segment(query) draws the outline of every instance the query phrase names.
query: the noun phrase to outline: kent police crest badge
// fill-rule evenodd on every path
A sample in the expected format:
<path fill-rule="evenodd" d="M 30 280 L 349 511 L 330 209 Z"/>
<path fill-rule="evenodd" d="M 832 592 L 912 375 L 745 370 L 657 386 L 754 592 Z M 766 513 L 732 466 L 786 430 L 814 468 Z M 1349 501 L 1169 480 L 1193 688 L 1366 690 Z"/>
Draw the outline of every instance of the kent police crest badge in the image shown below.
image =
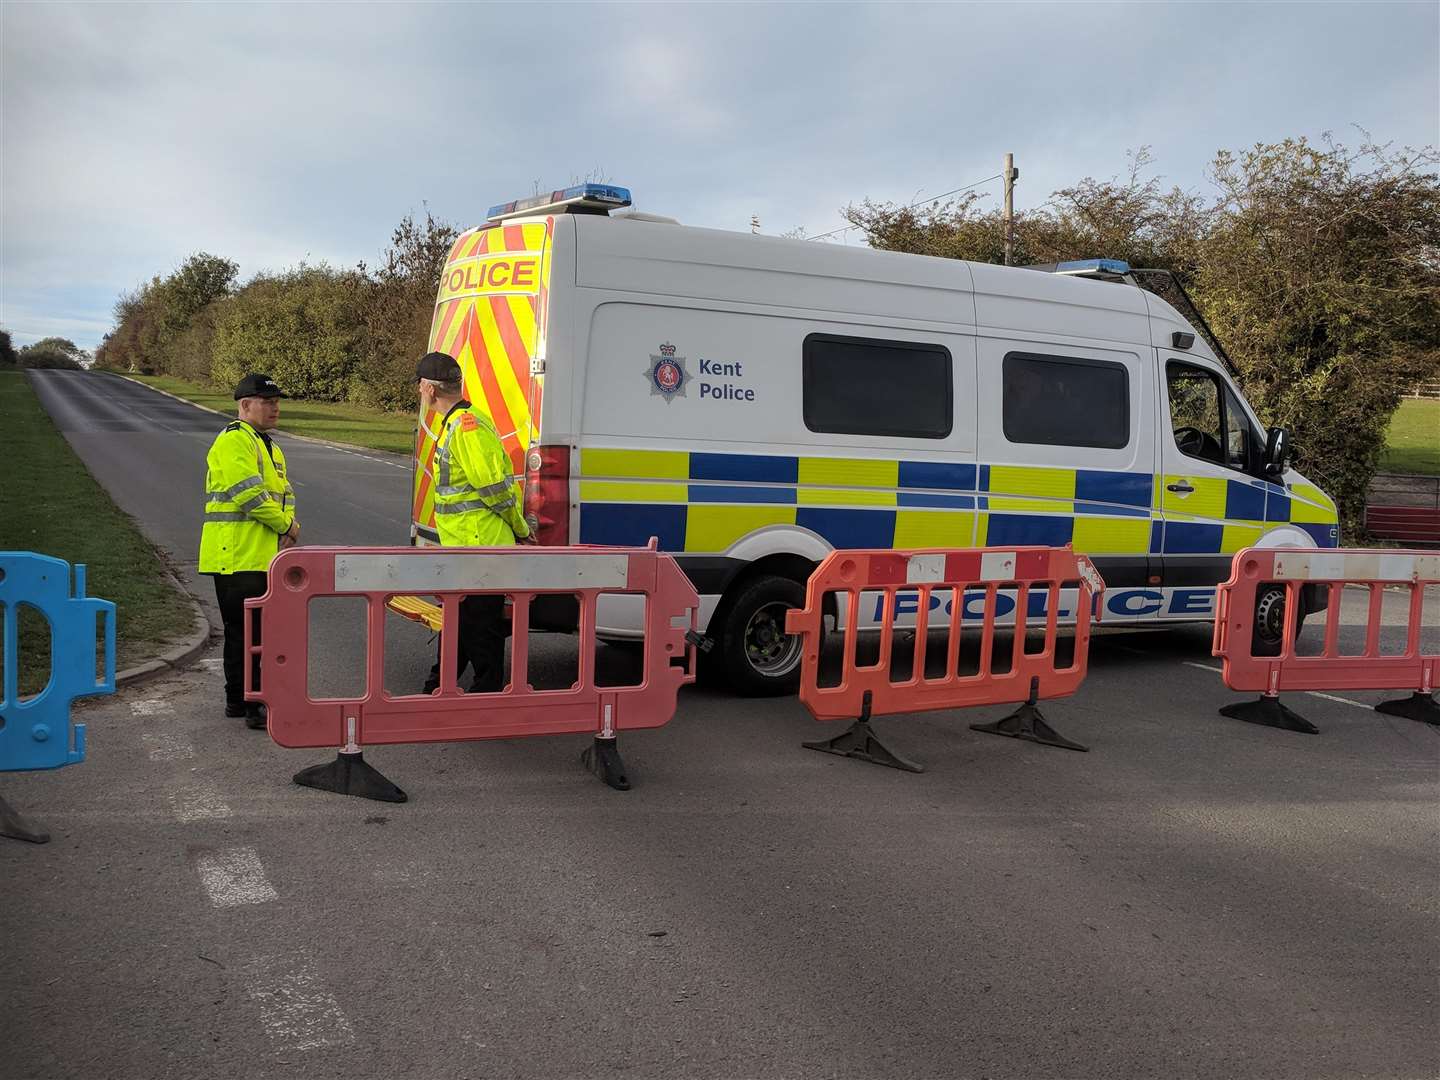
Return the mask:
<path fill-rule="evenodd" d="M 676 396 L 685 397 L 685 386 L 689 376 L 685 366 L 685 357 L 676 357 L 676 346 L 667 342 L 660 345 L 658 355 L 652 354 L 644 374 L 650 385 L 651 396 L 661 396 L 667 403 Z"/>

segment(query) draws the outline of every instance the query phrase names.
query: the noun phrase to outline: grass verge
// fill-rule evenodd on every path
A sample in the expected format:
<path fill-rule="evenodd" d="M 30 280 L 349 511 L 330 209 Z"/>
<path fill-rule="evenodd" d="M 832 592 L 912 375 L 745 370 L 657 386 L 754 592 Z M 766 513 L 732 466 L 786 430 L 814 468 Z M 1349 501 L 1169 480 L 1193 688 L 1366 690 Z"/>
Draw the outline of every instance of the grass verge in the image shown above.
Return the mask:
<path fill-rule="evenodd" d="M 1390 424 L 1387 433 L 1387 447 L 1380 461 L 1381 472 L 1408 474 L 1440 475 L 1440 400 L 1424 399 L 1408 399 L 1402 401 Z"/>
<path fill-rule="evenodd" d="M 150 659 L 168 645 L 184 639 L 194 628 L 190 600 L 172 584 L 158 555 L 133 522 L 90 475 L 43 409 L 23 372 L 0 373 L 0 429 L 6 433 L 6 481 L 0 484 L 0 550 L 36 552 L 87 565 L 87 593 L 116 603 L 117 670 Z M 27 604 L 19 609 L 19 685 L 21 694 L 38 693 L 50 678 L 50 637 L 46 620 Z"/>
<path fill-rule="evenodd" d="M 384 412 L 350 404 L 284 399 L 281 404 L 279 431 L 362 447 L 410 455 L 414 447 L 415 416 L 411 414 Z M 150 375 L 128 375 L 128 377 L 203 406 L 231 414 L 236 410 L 231 391 L 170 376 Z"/>

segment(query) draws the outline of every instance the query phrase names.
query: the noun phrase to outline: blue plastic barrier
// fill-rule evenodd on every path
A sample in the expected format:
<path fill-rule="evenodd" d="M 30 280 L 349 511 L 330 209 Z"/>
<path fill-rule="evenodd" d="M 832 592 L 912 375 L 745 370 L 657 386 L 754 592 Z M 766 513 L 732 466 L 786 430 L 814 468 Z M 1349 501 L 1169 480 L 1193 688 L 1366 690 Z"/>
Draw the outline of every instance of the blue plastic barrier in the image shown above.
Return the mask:
<path fill-rule="evenodd" d="M 85 567 L 78 563 L 74 568 L 74 591 L 71 595 L 71 567 L 66 561 L 29 552 L 0 552 L 0 609 L 3 613 L 3 684 L 0 688 L 0 772 L 53 769 L 85 760 L 85 726 L 71 723 L 70 708 L 76 698 L 114 693 L 115 666 L 115 604 L 85 596 Z M 51 630 L 51 678 L 39 695 L 21 702 L 19 694 L 18 606 L 28 604 L 47 619 Z M 97 618 L 104 616 L 104 678 L 96 679 Z"/>

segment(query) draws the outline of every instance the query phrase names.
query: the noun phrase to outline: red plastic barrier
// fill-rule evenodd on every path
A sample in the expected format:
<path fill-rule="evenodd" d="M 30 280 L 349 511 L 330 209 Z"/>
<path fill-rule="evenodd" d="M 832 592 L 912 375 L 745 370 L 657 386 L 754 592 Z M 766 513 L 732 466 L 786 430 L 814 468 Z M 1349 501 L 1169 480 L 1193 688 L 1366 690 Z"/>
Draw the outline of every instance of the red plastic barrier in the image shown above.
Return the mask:
<path fill-rule="evenodd" d="M 281 552 L 271 564 L 269 590 L 262 598 L 247 601 L 247 642 L 254 642 L 253 619 L 263 620 L 263 645 L 246 645 L 252 660 L 245 665 L 246 700 L 266 704 L 270 737 L 285 747 L 331 747 L 450 741 L 588 732 L 608 741 L 620 730 L 660 727 L 673 716 L 679 687 L 694 680 L 693 634 L 699 601 L 693 587 L 671 557 L 651 549 L 521 547 L 483 549 L 299 547 Z M 309 646 L 308 607 L 321 597 L 361 597 L 367 602 L 366 691 L 356 698 L 311 699 L 308 694 Z M 392 695 L 384 690 L 386 601 L 391 595 L 438 595 L 444 612 L 442 679 L 439 695 Z M 506 593 L 513 601 L 509 686 L 497 693 L 467 695 L 457 689 L 454 675 L 459 601 L 467 594 Z M 531 599 L 552 594 L 579 598 L 579 668 L 575 684 L 568 689 L 536 690 L 527 683 Z M 602 593 L 628 593 L 645 597 L 644 669 L 639 686 L 600 687 L 595 684 L 596 600 Z M 259 687 L 252 685 L 253 657 L 259 659 Z"/>
<path fill-rule="evenodd" d="M 1314 733 L 1314 727 L 1275 701 L 1281 691 L 1410 689 L 1415 692 L 1413 699 L 1376 706 L 1382 711 L 1440 723 L 1431 694 L 1435 687 L 1440 655 L 1422 651 L 1421 636 L 1425 586 L 1440 584 L 1440 555 L 1401 550 L 1273 549 L 1246 548 L 1235 555 L 1230 579 L 1219 587 L 1212 653 L 1223 660 L 1223 679 L 1230 689 L 1261 692 L 1262 700 L 1221 710 L 1240 719 Z M 1309 584 L 1329 586 L 1323 640 L 1317 655 L 1298 656 L 1295 649 L 1297 620 L 1286 617 L 1281 649 L 1277 656 L 1254 656 L 1252 646 L 1258 603 L 1265 589 L 1284 588 L 1286 612 L 1301 610 L 1301 589 Z M 1343 586 L 1360 585 L 1368 588 L 1368 617 L 1363 653 L 1343 656 L 1338 645 Z M 1402 653 L 1382 655 L 1379 646 L 1383 592 L 1386 587 L 1407 590 L 1408 618 L 1406 645 Z"/>
<path fill-rule="evenodd" d="M 817 720 L 862 719 L 877 715 L 1022 702 L 1034 713 L 1035 700 L 1073 695 L 1086 676 L 1091 623 L 1105 583 L 1088 559 L 1068 548 L 1022 547 L 960 550 L 838 550 L 830 554 L 809 578 L 805 609 L 787 613 L 787 632 L 804 636 L 800 698 Z M 995 632 L 1008 613 L 1031 613 L 1036 592 L 1044 594 L 1044 642 L 1040 652 L 1026 652 L 1026 633 L 1015 632 L 1008 671 L 993 671 Z M 842 667 L 837 686 L 819 686 L 825 596 L 833 592 L 844 597 L 846 612 Z M 897 593 L 917 594 L 911 675 L 892 682 L 891 659 L 895 646 Z M 932 677 L 924 672 L 933 594 L 949 594 L 950 611 L 963 614 L 949 619 L 945 669 Z M 879 657 L 873 665 L 857 664 L 858 616 L 862 593 L 881 594 Z M 1067 666 L 1057 666 L 1056 646 L 1059 634 L 1062 587 L 1076 589 L 1074 655 Z M 959 671 L 961 640 L 970 634 L 979 636 L 980 659 L 977 672 L 965 675 Z M 986 724 L 984 730 L 1084 749 L 1063 739 L 1037 736 L 1025 716 L 1013 731 Z M 965 594 L 983 590 L 984 610 L 973 622 Z M 1000 611 L 1002 597 L 1014 602 L 1007 612 Z"/>

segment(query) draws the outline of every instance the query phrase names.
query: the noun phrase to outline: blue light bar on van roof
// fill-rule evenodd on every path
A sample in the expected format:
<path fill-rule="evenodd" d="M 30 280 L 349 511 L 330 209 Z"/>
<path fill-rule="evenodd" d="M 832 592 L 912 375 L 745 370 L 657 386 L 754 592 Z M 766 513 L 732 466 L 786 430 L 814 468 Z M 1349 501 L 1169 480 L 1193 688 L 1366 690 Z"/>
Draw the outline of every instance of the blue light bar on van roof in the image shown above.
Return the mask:
<path fill-rule="evenodd" d="M 487 213 L 487 220 L 495 221 L 518 216 L 564 211 L 574 209 L 607 211 L 631 205 L 631 194 L 628 188 L 596 183 L 586 183 L 520 200 L 492 206 Z"/>
<path fill-rule="evenodd" d="M 1098 273 L 1119 274 L 1123 275 L 1130 272 L 1129 263 L 1123 260 L 1097 258 L 1062 262 L 1055 265 L 1053 272 L 1060 274 L 1091 274 Z"/>

